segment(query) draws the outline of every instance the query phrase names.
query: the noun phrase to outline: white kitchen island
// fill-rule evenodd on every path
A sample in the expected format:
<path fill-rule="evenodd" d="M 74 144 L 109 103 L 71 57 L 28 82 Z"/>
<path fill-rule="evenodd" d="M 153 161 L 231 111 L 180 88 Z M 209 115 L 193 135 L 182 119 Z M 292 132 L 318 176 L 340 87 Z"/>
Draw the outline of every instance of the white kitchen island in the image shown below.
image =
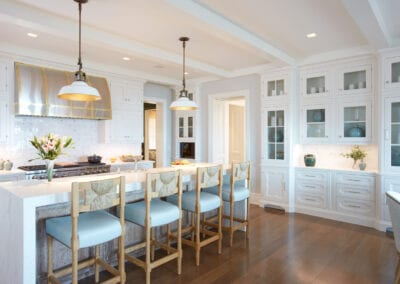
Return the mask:
<path fill-rule="evenodd" d="M 0 183 L 0 251 L 0 283 L 21 283 L 25 284 L 36 283 L 37 279 L 36 250 L 37 245 L 36 224 L 37 221 L 36 216 L 37 209 L 43 206 L 59 204 L 69 202 L 70 198 L 71 182 L 76 181 L 92 180 L 95 178 L 102 178 L 123 175 L 126 177 L 126 193 L 132 192 L 143 193 L 143 186 L 145 182 L 146 172 L 153 169 L 145 171 L 136 171 L 104 174 L 54 179 L 50 182 L 42 180 L 25 180 Z M 195 173 L 197 166 L 204 166 L 210 164 L 197 164 L 189 166 L 181 166 L 184 182 L 189 182 Z"/>

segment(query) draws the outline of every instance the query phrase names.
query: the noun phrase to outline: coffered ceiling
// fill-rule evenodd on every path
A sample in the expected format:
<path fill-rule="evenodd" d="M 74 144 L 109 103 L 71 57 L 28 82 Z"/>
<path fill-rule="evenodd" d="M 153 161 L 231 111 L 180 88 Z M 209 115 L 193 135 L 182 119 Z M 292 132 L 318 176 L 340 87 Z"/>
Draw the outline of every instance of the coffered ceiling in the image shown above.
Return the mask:
<path fill-rule="evenodd" d="M 137 74 L 143 74 L 152 80 L 167 83 L 179 83 L 182 73 L 182 47 L 178 37 L 183 36 L 191 37 L 186 49 L 187 59 L 188 79 L 221 78 L 253 73 L 274 66 L 301 64 L 314 59 L 356 54 L 400 45 L 400 1 L 396 0 L 194 0 L 91 0 L 83 5 L 82 20 L 83 66 L 109 66 Z M 54 60 L 61 58 L 75 64 L 77 55 L 78 23 L 78 4 L 72 0 L 0 0 L 0 51 L 12 51 L 22 53 L 36 53 Z M 317 33 L 315 38 L 306 38 L 308 33 Z M 28 32 L 37 34 L 37 38 L 27 37 Z M 121 60 L 128 56 L 130 61 Z"/>

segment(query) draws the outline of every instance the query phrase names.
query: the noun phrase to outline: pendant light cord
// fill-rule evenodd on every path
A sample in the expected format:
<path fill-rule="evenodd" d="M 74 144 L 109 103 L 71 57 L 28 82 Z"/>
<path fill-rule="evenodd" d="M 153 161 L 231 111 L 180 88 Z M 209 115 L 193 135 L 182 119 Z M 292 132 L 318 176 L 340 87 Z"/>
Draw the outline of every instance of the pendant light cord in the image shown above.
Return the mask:
<path fill-rule="evenodd" d="M 83 3 L 79 2 L 79 54 L 78 61 L 79 71 L 83 70 L 82 69 L 81 52 L 81 16 L 82 8 L 82 4 Z"/>
<path fill-rule="evenodd" d="M 183 89 L 184 91 L 186 86 L 185 79 L 185 51 L 186 41 L 183 41 Z"/>

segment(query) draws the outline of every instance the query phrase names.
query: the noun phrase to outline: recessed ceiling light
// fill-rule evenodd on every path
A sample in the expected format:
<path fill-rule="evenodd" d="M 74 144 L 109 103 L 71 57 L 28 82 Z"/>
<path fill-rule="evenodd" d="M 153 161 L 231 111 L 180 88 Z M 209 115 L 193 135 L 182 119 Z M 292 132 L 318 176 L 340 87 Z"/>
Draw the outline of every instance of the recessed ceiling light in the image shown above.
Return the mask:
<path fill-rule="evenodd" d="M 132 59 L 129 57 L 123 57 L 122 59 L 125 61 L 129 61 Z"/>
<path fill-rule="evenodd" d="M 34 38 L 37 38 L 39 36 L 37 34 L 29 32 L 28 34 L 27 32 L 27 36 Z"/>
<path fill-rule="evenodd" d="M 185 71 L 184 73 L 185 75 L 189 75 L 189 72 Z"/>
<path fill-rule="evenodd" d="M 154 68 L 161 69 L 165 67 L 162 65 L 155 65 Z"/>
<path fill-rule="evenodd" d="M 312 33 L 310 33 L 305 36 L 308 38 L 313 38 L 317 36 L 318 35 L 314 32 Z"/>

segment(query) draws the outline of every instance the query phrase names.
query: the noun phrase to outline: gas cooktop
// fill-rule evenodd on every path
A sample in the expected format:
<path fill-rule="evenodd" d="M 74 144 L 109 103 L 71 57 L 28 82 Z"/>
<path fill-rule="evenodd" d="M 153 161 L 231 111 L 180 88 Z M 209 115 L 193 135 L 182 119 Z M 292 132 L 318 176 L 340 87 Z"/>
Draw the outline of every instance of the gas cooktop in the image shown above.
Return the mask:
<path fill-rule="evenodd" d="M 95 174 L 102 173 L 109 173 L 111 166 L 104 163 L 97 163 L 81 162 L 76 163 L 55 163 L 54 170 L 53 178 L 64 177 L 75 176 Z M 25 175 L 27 179 L 43 179 L 47 178 L 46 171 L 46 165 L 31 165 L 27 166 L 21 166 L 17 168 L 26 171 Z"/>

